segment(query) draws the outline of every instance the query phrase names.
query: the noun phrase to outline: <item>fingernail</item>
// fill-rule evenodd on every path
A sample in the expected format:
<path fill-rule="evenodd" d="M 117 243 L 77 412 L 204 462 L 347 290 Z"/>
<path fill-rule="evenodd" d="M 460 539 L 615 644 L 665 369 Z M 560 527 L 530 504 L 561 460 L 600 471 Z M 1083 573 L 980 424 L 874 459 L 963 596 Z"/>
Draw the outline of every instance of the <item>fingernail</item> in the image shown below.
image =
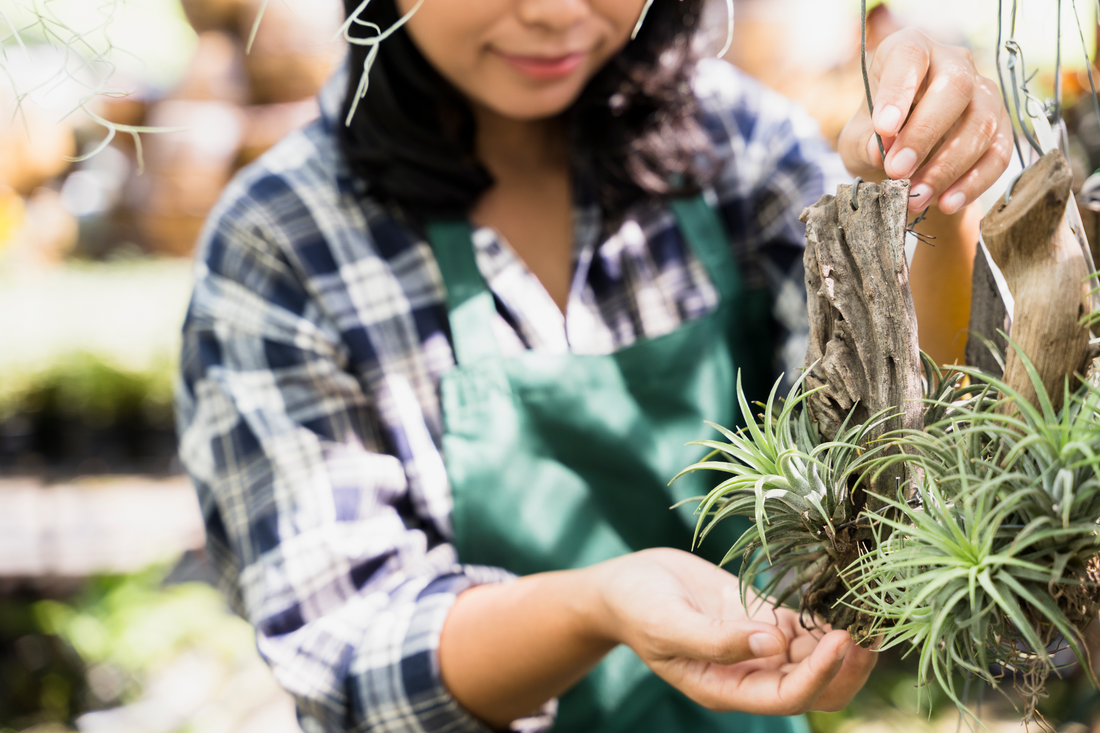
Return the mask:
<path fill-rule="evenodd" d="M 955 192 L 940 198 L 939 208 L 943 214 L 953 214 L 960 210 L 966 203 L 966 197 L 964 193 L 960 192 Z"/>
<path fill-rule="evenodd" d="M 923 210 L 930 204 L 930 200 L 933 192 L 930 186 L 922 183 L 912 188 L 909 205 L 910 210 L 917 211 Z"/>
<path fill-rule="evenodd" d="M 773 656 L 779 654 L 781 650 L 781 645 L 772 635 L 764 633 L 758 633 L 750 636 L 749 641 L 750 649 L 755 657 L 764 657 Z"/>
<path fill-rule="evenodd" d="M 881 133 L 890 136 L 894 135 L 897 131 L 902 119 L 902 114 L 900 109 L 893 105 L 883 105 L 877 112 L 876 117 L 878 122 L 877 127 Z"/>
<path fill-rule="evenodd" d="M 890 167 L 894 172 L 894 178 L 909 178 L 915 170 L 917 165 L 917 155 L 915 151 L 909 148 L 903 148 L 893 155 L 890 163 Z"/>
<path fill-rule="evenodd" d="M 853 643 L 850 639 L 837 649 L 837 660 L 841 661 L 845 658 Z"/>

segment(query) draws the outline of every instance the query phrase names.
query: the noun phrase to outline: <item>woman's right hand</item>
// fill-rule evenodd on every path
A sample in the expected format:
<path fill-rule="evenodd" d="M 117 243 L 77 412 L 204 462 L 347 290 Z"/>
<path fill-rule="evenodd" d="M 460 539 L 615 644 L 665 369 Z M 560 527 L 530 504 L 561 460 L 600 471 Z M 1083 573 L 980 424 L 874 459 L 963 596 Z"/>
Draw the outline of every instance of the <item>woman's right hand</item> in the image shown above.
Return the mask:
<path fill-rule="evenodd" d="M 718 711 L 739 711 L 762 715 L 795 715 L 811 710 L 835 711 L 844 708 L 866 681 L 878 655 L 853 643 L 846 631 L 804 630 L 795 612 L 761 603 L 747 610 L 741 603 L 737 577 L 692 554 L 670 549 L 653 549 L 621 557 L 593 567 L 603 604 L 593 622 L 605 634 L 631 647 L 655 673 L 703 706 Z"/>

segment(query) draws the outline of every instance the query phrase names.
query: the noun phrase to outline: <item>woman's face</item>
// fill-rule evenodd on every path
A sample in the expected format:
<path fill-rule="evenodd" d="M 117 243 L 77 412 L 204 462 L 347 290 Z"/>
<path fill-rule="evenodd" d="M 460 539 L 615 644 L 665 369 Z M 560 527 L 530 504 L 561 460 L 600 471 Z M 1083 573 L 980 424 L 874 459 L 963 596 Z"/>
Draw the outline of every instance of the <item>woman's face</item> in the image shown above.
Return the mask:
<path fill-rule="evenodd" d="M 627 43 L 646 0 L 427 0 L 405 27 L 418 48 L 436 69 L 474 104 L 516 120 L 536 120 L 559 115 L 575 101 L 590 78 Z M 396 0 L 399 11 L 404 14 L 414 6 L 417 0 Z"/>

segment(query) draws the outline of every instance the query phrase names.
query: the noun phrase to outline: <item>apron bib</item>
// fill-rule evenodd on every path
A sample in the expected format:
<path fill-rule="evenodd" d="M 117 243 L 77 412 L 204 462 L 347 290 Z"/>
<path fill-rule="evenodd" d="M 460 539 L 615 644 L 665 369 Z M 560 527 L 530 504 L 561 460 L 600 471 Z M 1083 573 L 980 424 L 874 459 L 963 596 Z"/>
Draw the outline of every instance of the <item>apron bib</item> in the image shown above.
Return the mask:
<path fill-rule="evenodd" d="M 768 296 L 745 289 L 719 218 L 701 197 L 671 202 L 682 234 L 721 295 L 719 308 L 665 336 L 646 340 L 607 356 L 525 354 L 502 358 L 492 330 L 495 302 L 477 268 L 468 222 L 433 223 L 427 233 L 444 279 L 457 367 L 442 378 L 441 391 L 444 420 L 443 452 L 454 499 L 455 544 L 460 562 L 503 567 L 519 575 L 582 567 L 647 547 L 662 546 L 690 550 L 695 523 L 694 506 L 668 509 L 680 500 L 705 494 L 715 483 L 709 472 L 695 472 L 667 485 L 676 472 L 705 456 L 706 449 L 684 444 L 715 435 L 704 421 L 730 426 L 740 423 L 735 393 L 738 366 L 750 398 L 767 395 L 766 365 L 771 343 L 767 338 Z M 706 711 L 653 674 L 628 647 L 620 645 L 561 699 L 555 731 L 658 733 L 805 733 L 808 729 L 802 718 L 772 718 Z M 717 563 L 747 525 L 732 520 L 714 530 L 698 553 Z"/>

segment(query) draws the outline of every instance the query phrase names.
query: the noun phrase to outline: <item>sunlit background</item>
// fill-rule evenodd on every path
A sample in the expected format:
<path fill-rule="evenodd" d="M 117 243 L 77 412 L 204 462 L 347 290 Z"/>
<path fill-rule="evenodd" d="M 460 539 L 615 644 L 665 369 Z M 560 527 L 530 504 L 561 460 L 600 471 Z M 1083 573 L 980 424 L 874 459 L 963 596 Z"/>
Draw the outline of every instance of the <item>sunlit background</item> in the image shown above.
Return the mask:
<path fill-rule="evenodd" d="M 315 92 L 343 55 L 335 36 L 341 8 L 339 0 L 277 0 L 269 4 L 250 55 L 243 50 L 262 0 L 61 0 L 0 0 L 0 335 L 0 731 L 139 733 L 280 733 L 298 730 L 291 703 L 257 657 L 249 626 L 229 613 L 208 581 L 198 507 L 176 459 L 171 400 L 178 335 L 189 292 L 192 248 L 206 215 L 231 176 L 288 132 L 316 117 Z M 863 97 L 858 61 L 860 4 L 854 0 L 738 0 L 731 60 L 806 106 L 833 140 Z M 1100 165 L 1100 134 L 1085 68 L 1100 34 L 1092 1 L 1020 0 L 1015 30 L 1038 96 L 1052 95 L 1060 25 L 1063 91 L 1072 162 L 1078 185 Z M 815 731 L 954 731 L 959 718 L 938 690 L 917 690 L 909 663 L 890 657 L 847 712 L 812 716 Z M 919 26 L 939 41 L 970 45 L 985 73 L 995 75 L 998 0 L 894 0 L 870 12 L 870 46 L 905 24 Z M 1043 708 L 1052 726 L 1063 731 L 1100 733 L 1100 698 L 1080 670 L 1067 669 Z M 1001 695 L 973 693 L 990 731 L 1019 729 L 1018 716 Z M 719 48 L 725 37 L 725 3 L 718 0 L 708 9 L 709 35 L 701 45 Z M 1004 0 L 1003 33 L 1009 37 L 1011 0 Z M 933 713 L 917 712 L 920 696 L 935 703 Z"/>

